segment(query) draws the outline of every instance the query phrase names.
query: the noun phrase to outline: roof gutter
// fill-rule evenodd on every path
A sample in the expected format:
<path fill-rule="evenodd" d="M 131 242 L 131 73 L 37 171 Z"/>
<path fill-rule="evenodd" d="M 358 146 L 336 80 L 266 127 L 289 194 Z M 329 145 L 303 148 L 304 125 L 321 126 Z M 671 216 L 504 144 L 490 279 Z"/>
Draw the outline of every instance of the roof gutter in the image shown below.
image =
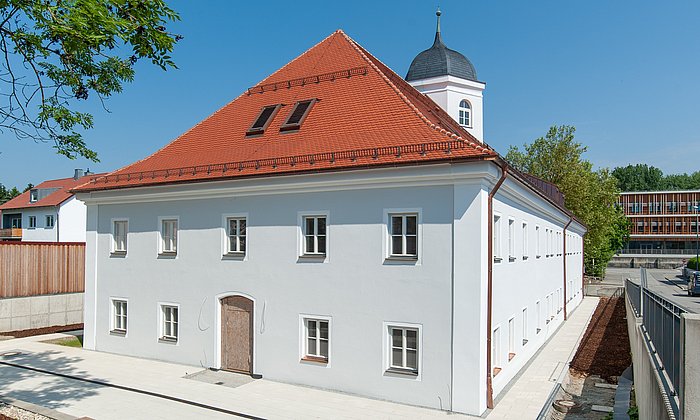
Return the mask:
<path fill-rule="evenodd" d="M 564 226 L 562 235 L 563 241 L 563 295 L 564 320 L 567 321 L 567 246 L 566 233 L 567 229 L 573 221 L 573 217 L 570 214 L 568 223 Z"/>
<path fill-rule="evenodd" d="M 493 232 L 494 228 L 493 217 L 493 199 L 508 175 L 508 166 L 504 161 L 500 160 L 496 163 L 501 169 L 501 176 L 491 191 L 488 196 L 488 265 L 487 288 L 487 339 L 486 366 L 487 408 L 493 409 L 494 407 L 492 380 L 492 362 L 491 358 L 492 336 L 491 332 L 492 328 L 492 312 L 493 290 L 493 264 L 494 260 L 493 249 Z"/>

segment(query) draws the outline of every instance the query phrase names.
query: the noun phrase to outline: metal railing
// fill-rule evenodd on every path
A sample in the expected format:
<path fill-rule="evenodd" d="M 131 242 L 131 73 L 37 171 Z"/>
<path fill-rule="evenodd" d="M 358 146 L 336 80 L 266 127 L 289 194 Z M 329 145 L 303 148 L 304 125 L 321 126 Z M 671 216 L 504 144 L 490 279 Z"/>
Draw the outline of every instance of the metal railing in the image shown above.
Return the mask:
<path fill-rule="evenodd" d="M 640 286 L 636 284 L 629 279 L 626 279 L 625 284 L 626 293 L 635 312 L 638 317 L 641 313 L 641 293 Z"/>
<path fill-rule="evenodd" d="M 623 249 L 618 252 L 619 255 L 689 255 L 696 256 L 696 249 Z"/>

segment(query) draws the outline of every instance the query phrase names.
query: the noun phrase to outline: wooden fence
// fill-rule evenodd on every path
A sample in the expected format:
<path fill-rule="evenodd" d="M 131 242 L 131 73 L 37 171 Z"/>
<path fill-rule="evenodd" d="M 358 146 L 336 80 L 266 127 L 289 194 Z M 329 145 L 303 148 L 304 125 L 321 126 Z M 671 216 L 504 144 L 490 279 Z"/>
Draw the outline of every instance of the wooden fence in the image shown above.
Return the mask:
<path fill-rule="evenodd" d="M 85 243 L 49 243 L 27 242 L 0 242 L 0 298 L 31 296 L 51 294 L 84 292 L 85 264 Z"/>

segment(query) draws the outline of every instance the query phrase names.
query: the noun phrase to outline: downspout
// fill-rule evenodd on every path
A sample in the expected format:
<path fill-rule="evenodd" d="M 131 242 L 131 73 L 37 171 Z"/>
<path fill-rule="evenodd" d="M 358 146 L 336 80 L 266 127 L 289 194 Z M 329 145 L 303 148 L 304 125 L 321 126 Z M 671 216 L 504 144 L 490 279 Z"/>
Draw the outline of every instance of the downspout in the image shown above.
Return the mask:
<path fill-rule="evenodd" d="M 494 257 L 493 252 L 493 198 L 507 177 L 507 166 L 504 162 L 497 165 L 501 168 L 501 176 L 488 196 L 488 245 L 488 266 L 487 289 L 487 349 L 486 358 L 487 380 L 487 408 L 494 409 L 492 379 L 492 362 L 491 357 L 492 335 L 492 301 L 493 297 L 492 293 L 493 285 L 493 261 Z"/>
<path fill-rule="evenodd" d="M 573 220 L 573 218 L 571 215 L 569 221 L 564 227 L 562 236 L 563 238 L 563 280 L 564 284 L 563 291 L 564 299 L 563 297 L 564 320 L 567 321 L 567 248 L 566 231 L 569 226 Z"/>
<path fill-rule="evenodd" d="M 60 210 L 59 206 L 55 206 L 56 214 L 55 222 L 56 234 L 56 242 L 60 242 L 60 233 L 59 214 L 59 210 Z"/>

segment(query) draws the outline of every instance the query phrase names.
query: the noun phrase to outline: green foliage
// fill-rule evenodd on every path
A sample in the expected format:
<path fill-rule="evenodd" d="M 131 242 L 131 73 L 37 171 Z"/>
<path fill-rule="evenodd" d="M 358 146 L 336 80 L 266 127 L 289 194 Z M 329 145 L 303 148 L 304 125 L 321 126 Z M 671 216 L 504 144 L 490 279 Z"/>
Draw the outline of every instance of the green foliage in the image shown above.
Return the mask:
<path fill-rule="evenodd" d="M 4 185 L 0 183 L 0 204 L 2 204 L 21 194 L 21 193 L 15 186 L 11 189 L 7 189 Z"/>
<path fill-rule="evenodd" d="M 644 164 L 637 164 L 624 167 L 618 167 L 613 170 L 612 174 L 618 181 L 619 188 L 623 191 L 652 191 L 671 190 L 669 191 L 683 190 L 700 189 L 700 170 L 690 174 L 685 173 L 681 174 L 676 174 L 664 175 L 660 169 Z"/>
<path fill-rule="evenodd" d="M 136 63 L 146 60 L 163 69 L 177 68 L 170 55 L 181 37 L 168 32 L 165 25 L 179 19 L 179 15 L 167 6 L 164 0 L 135 1 L 121 0 L 0 0 L 0 92 L 0 128 L 12 132 L 19 138 L 53 142 L 56 152 L 72 159 L 80 156 L 97 161 L 97 154 L 87 146 L 79 131 L 93 128 L 93 115 L 77 110 L 79 103 L 94 95 L 102 102 L 113 94 L 121 92 L 123 84 L 134 79 Z"/>
<path fill-rule="evenodd" d="M 587 148 L 574 140 L 575 127 L 565 126 L 552 126 L 545 137 L 539 138 L 529 144 L 525 144 L 522 151 L 516 146 L 511 146 L 505 158 L 514 166 L 522 171 L 536 176 L 546 181 L 556 184 L 564 195 L 567 208 L 589 228 L 584 238 L 585 252 L 584 256 L 587 273 L 598 276 L 603 275 L 607 264 L 615 253 L 624 246 L 629 237 L 628 220 L 616 204 L 619 194 L 616 180 L 607 169 L 594 171 L 590 162 L 582 158 Z"/>
<path fill-rule="evenodd" d="M 700 270 L 700 268 L 698 268 L 700 265 L 698 260 L 696 257 L 692 257 L 694 258 L 689 259 L 687 265 L 685 266 L 689 269 L 694 270 Z"/>

